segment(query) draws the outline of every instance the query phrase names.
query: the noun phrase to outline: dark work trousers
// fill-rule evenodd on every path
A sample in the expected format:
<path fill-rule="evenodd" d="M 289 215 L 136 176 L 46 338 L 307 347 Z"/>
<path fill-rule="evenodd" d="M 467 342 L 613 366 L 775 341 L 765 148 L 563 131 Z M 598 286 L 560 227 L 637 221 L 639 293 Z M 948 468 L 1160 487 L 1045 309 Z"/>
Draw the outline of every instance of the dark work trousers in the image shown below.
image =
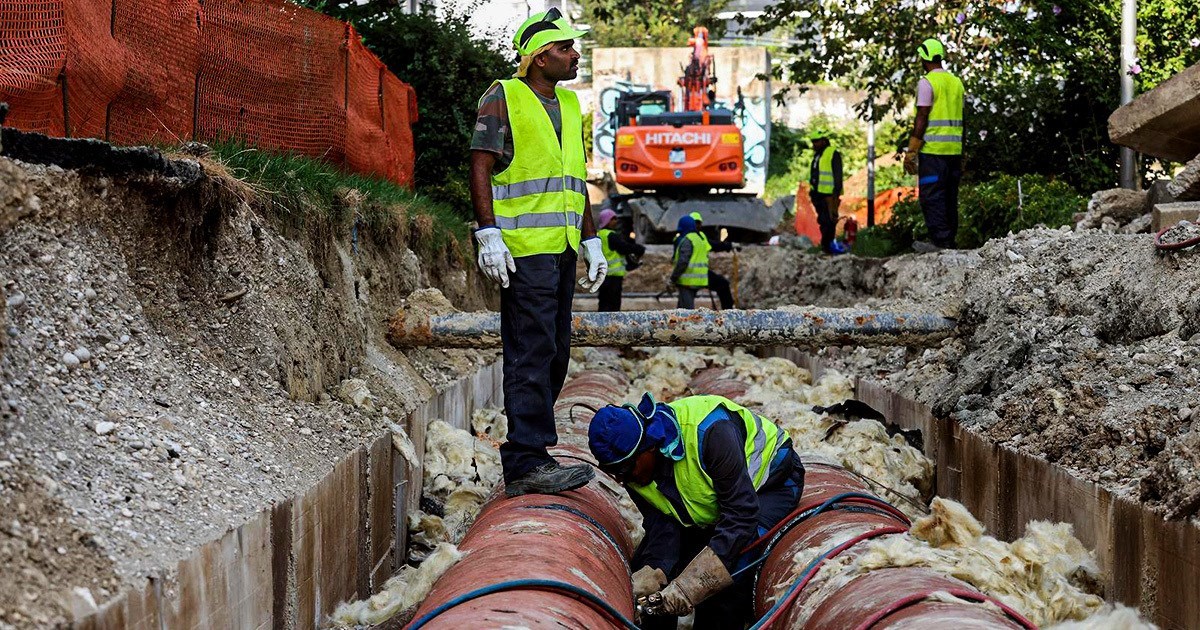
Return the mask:
<path fill-rule="evenodd" d="M 684 309 L 694 309 L 696 296 L 699 289 L 697 287 L 677 286 L 678 293 L 677 308 Z"/>
<path fill-rule="evenodd" d="M 962 171 L 962 160 L 960 155 L 937 155 L 921 153 L 919 157 L 919 200 L 932 243 L 943 248 L 956 248 L 956 236 L 959 218 L 958 213 L 958 194 Z"/>
<path fill-rule="evenodd" d="M 727 278 L 710 270 L 708 273 L 708 285 L 709 289 L 717 294 L 722 309 L 727 310 L 733 308 L 733 299 L 730 282 Z"/>
<path fill-rule="evenodd" d="M 570 357 L 571 315 L 576 265 L 576 252 L 568 250 L 561 254 L 545 254 L 515 258 L 516 271 L 509 274 L 510 286 L 501 290 L 501 331 L 503 351 L 503 388 L 508 426 L 507 440 L 500 448 L 505 482 L 512 482 L 539 465 L 551 461 L 547 448 L 558 444 L 553 405 L 564 384 Z"/>
<path fill-rule="evenodd" d="M 828 201 L 831 195 L 810 191 L 810 198 L 815 210 L 821 234 L 821 241 L 820 246 L 823 252 L 828 253 L 832 253 L 831 247 L 836 235 L 836 231 L 837 217 L 830 213 L 828 207 Z"/>
<path fill-rule="evenodd" d="M 693 630 L 720 630 L 744 628 L 753 617 L 753 580 L 756 569 L 750 569 L 736 577 L 733 585 L 696 606 Z M 798 506 L 804 485 L 804 468 L 797 462 L 791 477 L 783 482 L 764 487 L 758 491 L 759 505 L 758 528 L 755 538 L 764 534 L 786 517 Z M 680 547 L 680 560 L 668 577 L 673 580 L 708 543 L 713 530 L 691 527 L 684 529 Z M 640 628 L 644 630 L 675 630 L 678 618 L 670 616 L 643 617 Z M 744 566 L 758 557 L 754 556 L 741 559 L 738 566 Z M 633 563 L 635 571 L 641 567 L 635 554 Z"/>
<path fill-rule="evenodd" d="M 607 276 L 598 290 L 598 306 L 597 310 L 600 312 L 617 312 L 621 310 L 622 301 L 623 281 L 624 276 L 615 277 L 611 276 Z"/>

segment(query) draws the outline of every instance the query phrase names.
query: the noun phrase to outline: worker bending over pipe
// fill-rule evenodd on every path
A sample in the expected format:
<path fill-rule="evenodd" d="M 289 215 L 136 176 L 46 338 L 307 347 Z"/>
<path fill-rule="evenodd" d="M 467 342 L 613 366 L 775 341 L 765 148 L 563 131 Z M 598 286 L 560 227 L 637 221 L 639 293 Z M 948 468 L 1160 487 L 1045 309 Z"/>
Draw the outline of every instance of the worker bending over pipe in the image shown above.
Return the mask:
<path fill-rule="evenodd" d="M 643 613 L 642 629 L 675 628 L 677 618 L 696 610 L 694 629 L 743 627 L 752 617 L 752 571 L 737 573 L 756 558 L 743 556 L 742 550 L 756 537 L 770 530 L 796 508 L 803 491 L 804 467 L 791 445 L 790 436 L 773 422 L 724 397 L 711 395 L 684 397 L 671 403 L 658 403 L 647 393 L 637 405 L 606 406 L 595 415 L 589 427 L 589 446 L 601 469 L 625 485 L 643 517 L 645 535 L 632 559 L 634 595 Z"/>

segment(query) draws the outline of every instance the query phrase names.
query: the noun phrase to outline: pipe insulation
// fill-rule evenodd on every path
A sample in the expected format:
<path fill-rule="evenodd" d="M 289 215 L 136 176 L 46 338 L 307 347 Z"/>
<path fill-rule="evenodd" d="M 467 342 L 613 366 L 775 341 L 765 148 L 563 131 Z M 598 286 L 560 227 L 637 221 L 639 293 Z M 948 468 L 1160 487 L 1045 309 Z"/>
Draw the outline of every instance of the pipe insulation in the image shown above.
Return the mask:
<path fill-rule="evenodd" d="M 900 313 L 853 309 L 810 308 L 765 310 L 682 310 L 574 313 L 572 321 L 572 346 L 583 346 L 737 346 L 750 347 L 783 346 L 810 349 L 842 345 L 932 347 L 954 334 L 956 323 L 952 320 L 932 313 Z M 390 320 L 387 338 L 394 347 L 501 348 L 500 317 L 496 312 L 449 312 L 440 314 L 406 306 L 397 310 Z"/>

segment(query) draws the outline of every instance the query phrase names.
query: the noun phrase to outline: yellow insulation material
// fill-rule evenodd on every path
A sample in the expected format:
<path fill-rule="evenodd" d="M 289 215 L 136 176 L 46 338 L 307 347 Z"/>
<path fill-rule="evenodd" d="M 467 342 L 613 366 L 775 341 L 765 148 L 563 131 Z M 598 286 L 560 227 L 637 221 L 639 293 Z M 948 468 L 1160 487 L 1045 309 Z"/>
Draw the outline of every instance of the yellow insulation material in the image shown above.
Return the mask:
<path fill-rule="evenodd" d="M 401 568 L 398 573 L 387 581 L 380 592 L 365 600 L 340 604 L 331 617 L 330 622 L 340 626 L 380 624 L 398 614 L 415 608 L 429 593 L 437 579 L 462 558 L 463 554 L 453 544 L 443 543 L 438 545 L 432 554 L 417 567 L 406 565 Z"/>

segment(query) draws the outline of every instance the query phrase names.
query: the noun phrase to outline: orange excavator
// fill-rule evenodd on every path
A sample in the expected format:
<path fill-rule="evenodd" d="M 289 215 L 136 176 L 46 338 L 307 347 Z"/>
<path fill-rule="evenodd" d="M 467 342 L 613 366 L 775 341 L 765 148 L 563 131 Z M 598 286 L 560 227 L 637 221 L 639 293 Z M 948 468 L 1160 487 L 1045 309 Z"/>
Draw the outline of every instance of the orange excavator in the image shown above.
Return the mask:
<path fill-rule="evenodd" d="M 669 242 L 680 217 L 696 210 L 704 216 L 705 230 L 715 234 L 725 227 L 733 240 L 744 242 L 759 242 L 767 240 L 782 216 L 782 208 L 769 208 L 753 194 L 733 192 L 745 186 L 745 166 L 742 133 L 735 120 L 735 112 L 717 105 L 715 89 L 716 77 L 713 56 L 709 53 L 707 28 L 697 27 L 688 42 L 692 49 L 691 57 L 680 80 L 682 110 L 675 111 L 673 93 L 666 90 L 626 94 L 618 101 L 614 114 L 617 129 L 614 156 L 615 182 L 634 192 L 610 197 L 615 211 L 633 218 L 633 227 L 641 242 Z"/>

